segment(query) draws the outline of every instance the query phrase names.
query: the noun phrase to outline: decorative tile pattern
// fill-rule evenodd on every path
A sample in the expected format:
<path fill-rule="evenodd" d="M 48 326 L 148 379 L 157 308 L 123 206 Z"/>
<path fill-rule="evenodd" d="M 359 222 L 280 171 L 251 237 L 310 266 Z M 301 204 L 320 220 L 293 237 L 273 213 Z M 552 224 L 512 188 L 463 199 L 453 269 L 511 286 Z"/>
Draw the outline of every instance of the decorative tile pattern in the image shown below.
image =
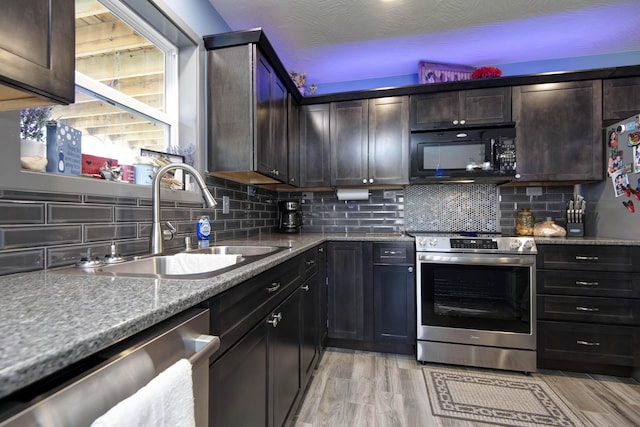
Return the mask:
<path fill-rule="evenodd" d="M 406 208 L 406 231 L 453 232 L 465 231 L 498 232 L 498 194 L 496 186 L 485 184 L 441 184 L 437 185 L 421 185 L 409 186 L 406 191 Z"/>

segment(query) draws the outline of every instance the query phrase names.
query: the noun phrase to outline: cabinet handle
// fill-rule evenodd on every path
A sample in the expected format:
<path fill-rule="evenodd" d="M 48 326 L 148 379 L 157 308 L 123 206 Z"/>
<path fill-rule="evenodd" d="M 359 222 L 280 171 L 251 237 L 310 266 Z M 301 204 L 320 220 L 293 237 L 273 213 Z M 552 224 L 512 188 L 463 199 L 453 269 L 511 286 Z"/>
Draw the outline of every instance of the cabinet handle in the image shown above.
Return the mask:
<path fill-rule="evenodd" d="M 458 125 L 459 123 L 459 122 L 457 119 L 452 121 L 453 125 Z"/>
<path fill-rule="evenodd" d="M 322 253 L 323 251 L 324 253 L 324 248 L 320 247 L 322 248 L 318 248 L 318 252 Z"/>
<path fill-rule="evenodd" d="M 409 273 L 413 273 L 414 269 L 413 267 L 408 267 L 408 271 Z"/>
<path fill-rule="evenodd" d="M 266 322 L 272 324 L 273 328 L 277 327 L 278 323 L 282 320 L 282 315 L 280 311 L 279 313 L 271 315 L 271 319 L 266 320 Z"/>
<path fill-rule="evenodd" d="M 367 183 L 367 179 L 365 178 L 364 177 L 362 181 L 364 185 L 365 184 Z"/>
<path fill-rule="evenodd" d="M 599 282 L 594 282 L 580 281 L 576 281 L 575 284 L 581 286 L 598 286 L 599 284 Z"/>
<path fill-rule="evenodd" d="M 314 260 L 310 260 L 306 262 L 307 267 L 308 266 L 311 266 L 315 265 L 316 262 Z"/>
<path fill-rule="evenodd" d="M 370 184 L 373 184 L 374 183 L 374 179 L 372 178 L 370 178 L 369 181 Z"/>
<path fill-rule="evenodd" d="M 589 307 L 577 306 L 576 309 L 577 311 L 592 312 L 599 312 L 599 308 L 593 308 Z"/>
<path fill-rule="evenodd" d="M 306 285 L 302 285 L 301 288 L 302 290 L 309 291 L 309 289 L 310 289 L 308 285 L 304 284 Z"/>
<path fill-rule="evenodd" d="M 600 346 L 600 343 L 598 342 L 592 342 L 580 340 L 578 340 L 575 342 L 579 345 L 588 346 Z"/>
<path fill-rule="evenodd" d="M 584 256 L 576 255 L 575 258 L 575 260 L 582 261 L 596 261 L 598 260 L 598 256 Z"/>
<path fill-rule="evenodd" d="M 272 168 L 271 173 L 277 176 L 279 175 L 279 171 L 275 169 L 273 169 Z"/>
<path fill-rule="evenodd" d="M 266 288 L 266 291 L 269 293 L 273 293 L 279 290 L 282 284 L 275 282 L 271 284 L 271 286 Z"/>

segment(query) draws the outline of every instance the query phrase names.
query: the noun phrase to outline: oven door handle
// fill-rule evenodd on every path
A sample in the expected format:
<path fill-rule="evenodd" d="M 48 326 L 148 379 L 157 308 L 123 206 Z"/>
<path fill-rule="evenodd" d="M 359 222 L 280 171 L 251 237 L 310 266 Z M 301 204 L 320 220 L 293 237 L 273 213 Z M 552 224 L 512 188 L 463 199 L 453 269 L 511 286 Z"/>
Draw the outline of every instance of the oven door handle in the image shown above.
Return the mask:
<path fill-rule="evenodd" d="M 535 265 L 535 255 L 497 255 L 475 254 L 431 254 L 422 253 L 417 256 L 417 262 L 429 263 L 452 264 L 484 265 L 521 266 L 531 266 Z"/>

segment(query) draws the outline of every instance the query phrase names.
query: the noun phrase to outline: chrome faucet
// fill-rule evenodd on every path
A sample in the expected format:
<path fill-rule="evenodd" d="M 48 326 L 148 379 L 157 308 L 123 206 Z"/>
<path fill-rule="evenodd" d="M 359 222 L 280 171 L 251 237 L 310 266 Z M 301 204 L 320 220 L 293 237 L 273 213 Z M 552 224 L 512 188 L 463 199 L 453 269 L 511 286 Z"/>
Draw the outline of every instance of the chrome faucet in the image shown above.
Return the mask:
<path fill-rule="evenodd" d="M 172 163 L 164 166 L 159 169 L 153 178 L 152 183 L 152 198 L 153 220 L 150 243 L 150 254 L 158 254 L 163 252 L 163 245 L 164 237 L 160 222 L 160 182 L 162 177 L 167 171 L 175 169 L 181 169 L 192 175 L 200 188 L 202 196 L 208 208 L 214 208 L 217 204 L 207 187 L 205 181 L 196 169 L 189 165 L 182 163 Z"/>

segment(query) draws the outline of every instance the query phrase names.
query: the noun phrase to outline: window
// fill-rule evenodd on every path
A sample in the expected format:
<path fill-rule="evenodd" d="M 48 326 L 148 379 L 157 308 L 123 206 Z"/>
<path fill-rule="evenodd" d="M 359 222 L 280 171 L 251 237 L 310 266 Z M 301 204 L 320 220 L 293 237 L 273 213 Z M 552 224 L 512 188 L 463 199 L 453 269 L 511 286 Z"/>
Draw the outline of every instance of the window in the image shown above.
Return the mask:
<path fill-rule="evenodd" d="M 171 101 L 177 99 L 177 48 L 117 1 L 109 0 L 76 0 L 76 99 L 74 105 L 53 107 L 50 117 L 60 124 L 80 131 L 82 135 L 82 155 L 108 159 L 110 165 L 133 165 L 143 149 L 166 152 L 178 136 L 171 131 L 177 128 L 177 103 Z M 87 174 L 91 172 L 83 162 L 82 173 Z"/>
<path fill-rule="evenodd" d="M 194 33 L 167 7 L 151 1 L 129 0 L 76 0 L 76 102 L 67 106 L 54 106 L 51 110 L 51 119 L 82 132 L 82 152 L 87 154 L 117 159 L 119 164 L 130 164 L 142 149 L 167 152 L 182 155 L 198 169 L 203 170 L 204 112 L 204 87 L 203 66 L 204 50 L 202 39 Z M 3 171 L 3 188 L 74 192 L 111 195 L 120 194 L 128 196 L 147 195 L 149 189 L 101 180 L 89 180 L 63 175 L 25 172 L 15 160 L 19 157 L 19 143 L 8 147 L 7 157 L 0 159 L 0 167 Z M 12 138 L 17 137 L 16 121 L 20 112 L 1 112 L 0 117 L 0 130 Z M 190 200 L 191 195 L 176 198 Z"/>

